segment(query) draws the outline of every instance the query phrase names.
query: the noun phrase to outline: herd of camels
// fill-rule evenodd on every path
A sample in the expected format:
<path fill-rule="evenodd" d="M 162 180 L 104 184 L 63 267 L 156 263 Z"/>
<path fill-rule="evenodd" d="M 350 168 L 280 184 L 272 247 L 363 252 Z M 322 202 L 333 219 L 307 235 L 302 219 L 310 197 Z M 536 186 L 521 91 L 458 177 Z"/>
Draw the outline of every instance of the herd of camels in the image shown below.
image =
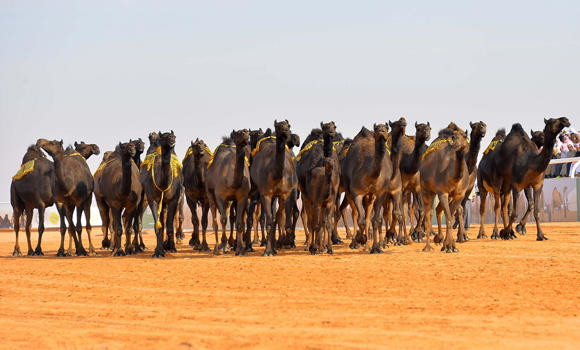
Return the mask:
<path fill-rule="evenodd" d="M 544 119 L 545 129 L 527 134 L 520 124 L 514 124 L 507 136 L 504 128 L 498 131 L 477 164 L 481 143 L 487 128 L 484 122 L 470 123 L 470 133 L 451 123 L 427 146 L 431 132 L 430 124 L 415 123 L 415 136 L 406 135 L 407 121 L 401 118 L 394 122 L 374 124 L 373 131 L 363 127 L 353 139 L 345 139 L 338 133 L 334 122 L 322 123 L 309 134 L 296 155 L 292 148 L 300 146 L 300 137 L 291 133 L 289 121 L 275 121 L 273 130 L 235 130 L 212 152 L 201 139 L 193 140 L 182 162 L 175 156 L 175 132 L 150 133 L 148 150 L 141 139 L 118 144 L 114 151 L 106 152 L 97 171 L 93 175 L 86 162 L 87 157 L 100 154 L 99 146 L 82 142 L 64 149 L 63 141 L 40 139 L 29 147 L 11 184 L 11 203 L 13 208 L 16 240 L 13 255 L 21 255 L 18 239 L 20 217 L 25 214 L 28 255 L 44 255 L 41 248 L 45 208 L 55 204 L 60 215 L 61 242 L 56 256 L 71 256 L 73 241 L 76 255 L 94 255 L 95 249 L 91 237 L 90 212 L 93 193 L 102 218 L 104 236 L 102 247 L 111 248 L 114 257 L 143 251 L 142 218 L 147 205 L 151 210 L 155 223 L 156 244 L 153 257 L 163 257 L 167 252 L 176 252 L 176 240 L 184 239 L 182 229 L 184 197 L 192 213 L 193 232 L 189 244 L 199 251 L 210 251 L 206 239 L 209 209 L 212 213 L 216 242 L 213 252 L 219 254 L 233 250 L 238 255 L 244 255 L 256 245 L 266 246 L 263 255 L 272 257 L 279 249 L 295 247 L 295 228 L 298 217 L 302 217 L 309 253 L 332 253 L 334 245 L 342 242 L 337 232 L 338 222 L 342 218 L 352 250 L 363 247 L 369 253 L 381 253 L 388 242 L 397 245 L 426 241 L 423 251 L 431 251 L 432 209 L 436 211 L 439 229 L 433 240 L 445 252 L 458 252 L 450 223 L 443 234 L 441 220 L 444 213 L 447 224 L 461 217 L 470 192 L 477 180 L 481 201 L 480 216 L 484 217 L 487 194 L 494 197 L 495 223 L 491 238 L 511 239 L 515 237 L 513 226 L 518 217 L 516 211 L 519 194 L 523 189 L 528 205 L 525 214 L 516 227 L 517 232 L 524 235 L 527 216 L 533 211 L 537 228 L 537 240 L 547 239 L 541 229 L 538 211 L 544 176 L 557 135 L 570 124 L 567 118 Z M 33 250 L 30 231 L 33 209 L 39 210 L 38 245 Z M 457 242 L 469 240 L 462 220 L 458 220 Z M 83 247 L 81 217 L 84 212 L 88 237 L 88 251 Z M 349 228 L 346 208 L 350 206 L 354 228 Z M 477 238 L 486 238 L 482 219 Z M 197 205 L 201 208 L 201 240 L 198 214 Z M 68 222 L 69 248 L 64 247 Z M 503 228 L 498 231 L 500 208 Z M 230 218 L 230 237 L 225 233 Z M 218 231 L 218 218 L 221 226 L 221 240 Z M 296 204 L 300 196 L 302 209 Z"/>

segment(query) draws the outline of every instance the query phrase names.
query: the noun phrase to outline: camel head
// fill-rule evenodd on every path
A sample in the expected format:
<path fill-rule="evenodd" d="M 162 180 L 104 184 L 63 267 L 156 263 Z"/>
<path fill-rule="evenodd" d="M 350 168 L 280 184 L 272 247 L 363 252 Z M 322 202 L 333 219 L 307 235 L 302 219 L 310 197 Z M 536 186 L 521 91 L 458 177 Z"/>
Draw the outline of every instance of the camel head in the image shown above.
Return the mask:
<path fill-rule="evenodd" d="M 275 119 L 274 125 L 276 138 L 280 139 L 287 140 L 291 137 L 290 125 L 288 121 L 288 120 L 281 121 L 279 122 Z"/>
<path fill-rule="evenodd" d="M 324 137 L 330 137 L 331 139 L 335 137 L 336 135 L 336 127 L 334 122 L 332 121 L 327 123 L 322 123 L 321 121 L 320 126 Z"/>
<path fill-rule="evenodd" d="M 560 133 L 565 127 L 569 127 L 570 125 L 568 118 L 564 117 L 560 117 L 562 118 L 556 118 L 544 119 L 545 126 L 544 131 L 545 135 L 549 134 L 554 136 Z"/>
<path fill-rule="evenodd" d="M 50 141 L 45 139 L 38 139 L 35 145 L 41 148 L 45 151 L 52 157 L 64 153 L 63 142 L 62 138 L 60 141 L 54 140 Z"/>
<path fill-rule="evenodd" d="M 454 131 L 452 136 L 451 136 L 453 147 L 456 151 L 462 150 L 466 153 L 469 149 L 469 144 L 467 136 L 467 132 L 458 127 Z"/>
<path fill-rule="evenodd" d="M 544 132 L 540 130 L 541 131 L 536 131 L 530 130 L 531 140 L 538 148 L 542 147 L 544 145 L 545 139 Z"/>
<path fill-rule="evenodd" d="M 473 140 L 479 139 L 480 141 L 486 134 L 486 124 L 482 121 L 481 121 L 474 123 L 470 122 L 471 131 L 470 135 L 470 139 Z"/>
<path fill-rule="evenodd" d="M 145 149 L 145 144 L 140 137 L 139 139 L 131 141 L 135 147 L 136 155 L 139 154 L 139 155 L 143 153 Z"/>
<path fill-rule="evenodd" d="M 38 158 L 46 158 L 46 156 L 42 151 L 40 147 L 36 145 L 30 145 L 27 150 L 23 158 L 22 164 L 30 160 Z"/>
<path fill-rule="evenodd" d="M 151 132 L 148 137 L 149 139 L 150 145 L 154 145 L 157 146 L 159 141 L 159 134 L 156 132 Z"/>
<path fill-rule="evenodd" d="M 300 146 L 300 139 L 299 135 L 295 134 L 291 134 L 291 136 L 287 143 L 287 144 L 289 148 L 298 147 Z"/>
<path fill-rule="evenodd" d="M 175 148 L 174 147 L 176 138 L 174 133 L 172 129 L 170 132 L 163 133 L 161 132 L 158 133 L 159 137 L 159 144 L 162 148 L 166 150 Z"/>
<path fill-rule="evenodd" d="M 75 150 L 79 153 L 86 159 L 93 155 L 97 155 L 100 154 L 100 150 L 97 144 L 87 144 L 83 141 L 80 142 L 82 143 L 75 142 L 74 145 Z"/>
<path fill-rule="evenodd" d="M 252 148 L 255 148 L 258 141 L 258 140 L 264 136 L 264 133 L 261 128 L 260 129 L 254 130 L 250 130 L 250 144 Z"/>
<path fill-rule="evenodd" d="M 394 136 L 400 136 L 405 134 L 405 132 L 407 124 L 406 120 L 403 116 L 400 119 L 394 122 L 389 121 L 388 124 L 392 130 L 393 137 Z"/>
<path fill-rule="evenodd" d="M 431 127 L 429 122 L 425 123 L 417 124 L 419 123 L 415 122 L 416 134 L 415 133 L 416 141 L 419 142 L 424 142 L 429 140 L 430 138 Z"/>
<path fill-rule="evenodd" d="M 388 139 L 388 135 L 389 129 L 388 124 L 374 124 L 373 127 L 374 132 L 375 136 L 375 142 L 384 142 Z"/>
<path fill-rule="evenodd" d="M 202 157 L 204 153 L 207 148 L 207 146 L 204 141 L 197 138 L 196 139 L 196 140 L 191 142 L 192 153 L 196 159 L 198 159 Z"/>
<path fill-rule="evenodd" d="M 118 147 L 120 153 L 123 158 L 132 158 L 134 157 L 136 153 L 136 149 L 135 145 L 131 139 L 129 142 L 123 143 L 119 142 Z"/>
<path fill-rule="evenodd" d="M 249 144 L 249 130 L 247 129 L 243 129 L 239 130 L 232 130 L 230 137 L 234 142 L 237 148 L 238 147 L 243 147 Z"/>

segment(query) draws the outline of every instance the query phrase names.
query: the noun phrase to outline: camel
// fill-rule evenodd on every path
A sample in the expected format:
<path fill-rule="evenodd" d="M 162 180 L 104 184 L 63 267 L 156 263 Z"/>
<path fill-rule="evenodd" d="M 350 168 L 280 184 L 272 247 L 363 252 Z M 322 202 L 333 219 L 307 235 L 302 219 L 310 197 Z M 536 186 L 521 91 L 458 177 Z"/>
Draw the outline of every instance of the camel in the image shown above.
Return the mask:
<path fill-rule="evenodd" d="M 514 125 L 499 148 L 497 157 L 494 157 L 494 169 L 502 180 L 502 218 L 504 222 L 504 227 L 500 232 L 500 238 L 509 239 L 514 237 L 512 226 L 517 217 L 516 210 L 513 210 L 507 223 L 507 209 L 512 191 L 519 191 L 531 186 L 533 190 L 534 207 L 533 211 L 537 229 L 537 241 L 548 240 L 541 228 L 539 213 L 539 201 L 543 186 L 544 173 L 550 161 L 556 137 L 565 127 L 569 127 L 570 123 L 566 117 L 544 119 L 545 126 L 544 130 L 545 142 L 541 152 L 537 152 L 537 148 L 529 138 L 519 123 Z M 513 196 L 513 207 L 517 208 L 518 196 Z"/>
<path fill-rule="evenodd" d="M 431 213 L 435 195 L 437 195 L 443 207 L 447 221 L 445 237 L 441 251 L 449 252 L 459 252 L 455 245 L 455 241 L 451 233 L 451 223 L 456 210 L 460 212 L 458 216 L 462 217 L 462 209 L 460 205 L 469 183 L 469 175 L 465 157 L 468 150 L 467 134 L 453 123 L 450 123 L 447 128 L 440 131 L 438 136 L 431 144 L 423 155 L 420 170 L 421 189 L 424 209 L 426 213 L 423 222 L 426 232 L 426 244 L 422 251 L 426 252 L 434 250 L 430 243 L 430 236 L 432 229 Z M 435 239 L 435 243 L 441 242 L 441 232 Z M 462 219 L 459 225 L 460 232 L 464 231 Z"/>
<path fill-rule="evenodd" d="M 366 239 L 367 249 L 369 240 L 368 233 L 371 223 L 371 213 L 375 212 L 372 219 L 372 229 L 373 241 L 370 253 L 381 253 L 383 244 L 382 235 L 378 235 L 382 204 L 393 173 L 392 163 L 387 151 L 386 143 L 388 136 L 388 124 L 375 124 L 372 132 L 364 127 L 355 137 L 344 160 L 341 170 L 341 182 L 345 190 L 346 198 L 353 211 L 354 231 L 357 235 L 353 239 L 350 245 L 351 250 L 359 247 L 358 235 Z M 394 138 L 392 143 L 397 144 L 399 140 Z M 360 229 L 360 234 L 357 229 L 357 224 Z"/>
<path fill-rule="evenodd" d="M 278 227 L 281 233 L 283 229 L 285 233 L 279 235 L 280 238 L 277 243 L 279 248 L 286 247 L 291 248 L 295 248 L 295 230 L 298 219 L 300 215 L 300 210 L 297 205 L 297 203 L 300 193 L 296 187 L 288 197 L 285 203 L 285 211 L 286 209 L 285 218 L 286 218 L 285 227 Z M 287 143 L 288 148 L 292 154 L 292 158 L 295 159 L 293 148 L 300 146 L 300 136 L 292 133 Z"/>
<path fill-rule="evenodd" d="M 95 255 L 96 253 L 92 244 L 90 218 L 90 210 L 94 184 L 93 177 L 87 164 L 84 157 L 77 153 L 65 154 L 62 141 L 39 139 L 36 144 L 46 152 L 53 158 L 55 170 L 55 177 L 53 193 L 55 201 L 62 206 L 60 213 L 61 225 L 61 244 L 56 256 L 63 256 L 72 254 L 72 242 L 69 243 L 69 248 L 66 255 L 64 249 L 64 238 L 66 227 L 64 223 L 65 217 L 69 225 L 69 236 L 73 238 L 75 245 L 77 255 Z M 89 252 L 86 251 L 82 243 L 82 231 L 81 216 L 83 211 L 85 214 L 86 226 L 85 226 L 89 240 Z M 73 213 L 76 207 L 77 213 L 77 223 L 76 228 L 73 219 Z M 97 155 L 100 152 L 95 150 Z"/>
<path fill-rule="evenodd" d="M 286 200 L 297 187 L 298 182 L 295 167 L 295 161 L 293 156 L 287 145 L 288 140 L 291 136 L 289 121 L 285 120 L 280 122 L 274 121 L 275 131 L 275 136 L 262 139 L 253 151 L 253 162 L 250 168 L 251 177 L 260 195 L 261 204 L 261 208 L 265 213 L 268 236 L 264 256 L 272 256 L 277 254 L 274 246 L 276 225 L 274 223 L 272 215 L 272 202 L 276 197 L 278 200 L 278 207 L 276 215 L 276 220 L 279 227 L 284 227 L 285 223 Z"/>
<path fill-rule="evenodd" d="M 524 215 L 520 221 L 516 226 L 516 232 L 521 233 L 519 234 L 524 235 L 527 233 L 526 226 L 526 222 L 529 215 L 533 210 L 534 206 L 534 202 L 532 196 L 533 191 L 532 187 L 528 187 L 524 189 L 524 194 L 526 198 L 528 206 Z M 535 144 L 539 152 L 542 147 L 543 147 L 545 139 L 543 130 L 536 131 L 530 130 L 530 136 L 531 141 Z M 520 194 L 518 193 L 512 193 L 512 197 Z"/>
<path fill-rule="evenodd" d="M 488 193 L 494 196 L 494 204 L 495 218 L 493 231 L 491 237 L 493 239 L 499 239 L 498 224 L 501 200 L 500 197 L 501 193 L 502 181 L 494 169 L 494 162 L 493 160 L 497 153 L 498 147 L 504 140 L 507 134 L 503 128 L 498 130 L 489 145 L 484 151 L 477 170 L 477 182 L 480 195 L 480 224 L 479 233 L 476 239 L 482 239 L 487 238 L 484 227 L 484 220 L 486 207 L 486 200 Z"/>
<path fill-rule="evenodd" d="M 252 180 L 252 186 L 249 197 L 247 216 L 247 228 L 246 232 L 249 236 L 254 228 L 254 238 L 250 245 L 253 244 L 260 244 L 261 246 L 265 246 L 267 241 L 264 233 L 265 225 L 265 218 L 264 211 L 261 211 L 260 196 L 255 185 Z M 265 137 L 264 133 L 261 128 L 256 130 L 250 130 L 250 147 L 253 151 L 257 145 L 259 140 Z M 258 228 L 259 224 L 261 227 L 262 239 L 260 240 Z M 253 156 L 251 153 L 250 158 L 250 164 L 253 164 Z M 250 237 L 246 238 L 250 240 Z"/>
<path fill-rule="evenodd" d="M 195 250 L 206 252 L 210 252 L 206 239 L 206 234 L 208 222 L 209 202 L 205 186 L 205 171 L 212 155 L 212 153 L 203 140 L 195 139 L 191 144 L 183 160 L 183 171 L 186 200 L 192 215 L 193 232 L 189 244 Z M 197 209 L 198 203 L 202 209 L 201 221 L 202 233 L 202 242 L 200 242 L 199 233 L 200 222 L 198 216 Z"/>
<path fill-rule="evenodd" d="M 307 221 L 303 221 L 305 227 L 308 226 L 312 235 L 309 250 L 313 255 L 326 249 L 327 253 L 332 254 L 332 233 L 331 226 L 334 214 L 335 206 L 340 178 L 340 169 L 337 155 L 334 149 L 333 139 L 336 135 L 335 122 L 321 123 L 322 140 L 316 139 L 304 144 L 297 158 L 297 172 L 300 190 L 302 195 L 303 208 L 307 214 Z M 324 230 L 324 240 L 321 234 Z"/>
<path fill-rule="evenodd" d="M 153 256 L 154 258 L 166 256 L 164 251 L 175 252 L 174 221 L 177 210 L 178 203 L 183 189 L 183 178 L 181 164 L 174 153 L 175 139 L 175 133 L 172 131 L 164 133 L 158 132 L 158 141 L 160 149 L 148 154 L 140 169 L 140 180 L 155 222 L 156 246 Z M 165 226 L 167 233 L 167 241 L 164 247 L 162 227 L 165 227 L 161 222 L 161 213 L 166 206 L 167 212 L 165 219 Z"/>
<path fill-rule="evenodd" d="M 142 187 L 139 177 L 139 170 L 133 159 L 136 153 L 135 143 L 131 141 L 126 143 L 119 143 L 115 151 L 99 167 L 95 173 L 95 196 L 103 222 L 104 236 L 107 237 L 109 225 L 109 210 L 112 214 L 115 236 L 112 256 L 121 256 L 134 253 L 138 247 L 138 241 L 137 236 L 139 228 L 138 215 L 139 205 L 142 198 Z M 124 228 L 126 239 L 124 250 L 120 245 Z M 135 232 L 135 240 L 131 243 L 131 229 L 132 225 Z M 123 218 L 123 223 L 121 223 L 121 214 Z"/>
<path fill-rule="evenodd" d="M 561 194 L 555 186 L 552 192 L 552 198 L 551 202 L 552 202 L 551 208 L 552 212 L 552 216 L 553 216 L 555 211 L 558 210 L 563 210 L 564 212 L 564 218 L 566 218 L 567 214 L 567 191 L 568 189 L 566 185 L 563 190 L 563 194 Z"/>
<path fill-rule="evenodd" d="M 422 156 L 427 148 L 425 144 L 430 138 L 431 127 L 429 121 L 425 124 L 414 123 L 416 131 L 414 140 L 408 137 L 401 138 L 401 146 L 402 158 L 400 163 L 401 179 L 401 185 L 403 193 L 404 202 L 402 206 L 403 224 L 403 228 L 405 239 L 405 243 L 409 242 L 406 226 L 406 222 L 405 205 L 409 208 L 408 212 L 411 217 L 411 204 L 408 200 L 412 194 L 414 204 L 416 204 L 419 214 L 417 218 L 415 227 L 412 230 L 411 238 L 416 241 L 421 241 L 424 235 L 421 224 L 424 213 L 420 188 L 420 177 L 419 170 Z"/>
<path fill-rule="evenodd" d="M 206 171 L 205 178 L 205 185 L 211 211 L 216 242 L 213 254 L 227 253 L 227 246 L 220 243 L 218 236 L 218 228 L 216 210 L 219 210 L 222 235 L 225 235 L 228 216 L 228 210 L 234 200 L 236 206 L 236 255 L 246 255 L 242 242 L 245 228 L 244 216 L 251 187 L 248 154 L 249 156 L 249 131 L 245 129 L 231 132 L 230 138 L 224 138 L 224 142 L 216 149 Z"/>
<path fill-rule="evenodd" d="M 463 212 L 465 211 L 465 208 L 469 199 L 469 196 L 473 189 L 477 175 L 477 159 L 481 144 L 481 140 L 485 137 L 487 125 L 482 121 L 474 123 L 470 122 L 470 126 L 471 130 L 470 134 L 469 149 L 465 157 L 469 175 L 469 181 L 467 189 L 465 191 L 465 195 L 460 204 Z M 436 209 L 439 235 L 442 231 L 441 226 L 442 220 L 443 208 L 441 202 L 437 205 Z M 466 232 L 459 230 L 457 236 L 457 242 L 465 242 L 469 240 Z M 456 212 L 456 217 L 458 221 L 463 221 L 463 216 L 459 216 Z M 450 226 L 452 222 L 448 222 Z"/>
<path fill-rule="evenodd" d="M 28 246 L 28 251 L 27 255 L 44 255 L 41 247 L 42 237 L 44 230 L 44 216 L 45 208 L 54 204 L 53 192 L 54 182 L 54 165 L 45 155 L 37 145 L 30 145 L 22 160 L 21 167 L 12 180 L 10 194 L 11 192 L 11 204 L 13 209 L 15 238 L 16 237 L 13 255 L 18 256 L 22 255 L 18 241 L 20 225 L 20 218 L 24 211 L 26 220 L 25 226 Z M 38 231 L 38 242 L 35 250 L 32 249 L 30 228 L 32 223 L 33 211 L 36 207 L 38 211 L 39 222 Z"/>

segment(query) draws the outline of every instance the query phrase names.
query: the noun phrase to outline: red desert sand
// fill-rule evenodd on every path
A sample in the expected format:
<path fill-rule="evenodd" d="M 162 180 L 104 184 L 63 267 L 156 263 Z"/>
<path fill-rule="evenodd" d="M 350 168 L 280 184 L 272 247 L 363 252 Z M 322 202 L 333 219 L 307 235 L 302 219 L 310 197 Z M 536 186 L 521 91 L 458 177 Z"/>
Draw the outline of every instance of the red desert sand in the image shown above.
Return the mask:
<path fill-rule="evenodd" d="M 194 252 L 187 244 L 178 245 L 178 252 L 163 259 L 151 259 L 154 237 L 150 230 L 145 235 L 149 250 L 136 256 L 112 258 L 109 251 L 99 250 L 96 257 L 55 258 L 59 240 L 59 232 L 47 231 L 43 241 L 45 257 L 11 257 L 15 235 L 9 230 L 0 231 L 0 347 L 69 348 L 115 349 L 120 348 L 274 348 L 278 349 L 319 348 L 525 348 L 579 349 L 580 342 L 580 223 L 544 224 L 549 241 L 535 242 L 535 224 L 529 223 L 528 234 L 511 241 L 476 240 L 477 226 L 470 228 L 471 241 L 458 245 L 460 253 L 420 252 L 424 245 L 416 243 L 402 247 L 391 246 L 381 256 L 350 250 L 346 243 L 336 247 L 333 255 L 312 256 L 304 250 L 302 230 L 298 232 L 299 248 L 281 251 L 277 257 L 261 257 L 263 247 L 246 257 Z M 22 252 L 27 252 L 25 234 L 20 234 Z M 102 236 L 96 228 L 92 234 L 99 246 Z M 37 236 L 33 231 L 33 245 Z"/>

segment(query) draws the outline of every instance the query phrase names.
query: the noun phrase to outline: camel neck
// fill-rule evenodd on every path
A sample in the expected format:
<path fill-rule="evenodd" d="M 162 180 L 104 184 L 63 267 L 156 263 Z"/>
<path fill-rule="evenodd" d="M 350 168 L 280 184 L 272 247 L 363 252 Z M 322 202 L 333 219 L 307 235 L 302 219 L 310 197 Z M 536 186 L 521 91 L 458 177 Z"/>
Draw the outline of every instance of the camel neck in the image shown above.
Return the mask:
<path fill-rule="evenodd" d="M 171 179 L 172 174 L 171 173 L 171 164 L 172 148 L 168 147 L 163 147 L 161 153 L 161 179 L 158 184 L 160 188 L 165 189 L 169 186 Z"/>
<path fill-rule="evenodd" d="M 246 147 L 238 145 L 236 147 L 236 158 L 234 172 L 234 187 L 237 188 L 241 187 L 244 175 L 244 169 L 246 156 Z"/>
<path fill-rule="evenodd" d="M 276 137 L 276 144 L 275 165 L 273 171 L 273 179 L 281 179 L 283 176 L 285 164 L 285 158 L 287 138 L 283 137 Z"/>
<path fill-rule="evenodd" d="M 194 183 L 198 183 L 196 184 L 201 187 L 205 182 L 204 179 L 204 166 L 202 163 L 203 157 L 201 154 L 199 157 L 195 157 L 194 162 Z"/>
<path fill-rule="evenodd" d="M 133 158 L 134 163 L 136 164 L 138 169 L 140 168 L 141 164 L 141 162 L 140 153 L 137 153 Z"/>
<path fill-rule="evenodd" d="M 402 132 L 392 133 L 391 153 L 391 157 L 392 165 L 393 170 L 391 175 L 391 179 L 395 178 L 400 172 L 400 163 L 402 155 L 400 151 L 401 148 L 399 144 L 399 141 L 403 134 Z"/>
<path fill-rule="evenodd" d="M 122 169 L 122 182 L 121 191 L 123 195 L 127 195 L 130 192 L 131 188 L 132 166 L 132 159 L 130 156 L 126 155 L 121 155 Z"/>
<path fill-rule="evenodd" d="M 323 138 L 323 147 L 324 157 L 329 157 L 332 155 L 333 147 L 332 137 L 329 135 L 324 135 Z"/>
<path fill-rule="evenodd" d="M 414 148 L 412 154 L 411 161 L 409 166 L 407 169 L 403 169 L 409 174 L 415 174 L 419 169 L 421 158 L 426 140 L 424 139 L 417 139 L 416 137 L 417 141 L 415 143 Z"/>
<path fill-rule="evenodd" d="M 56 181 L 60 184 L 62 188 L 65 188 L 65 173 L 63 163 L 64 155 L 65 157 L 64 153 L 60 153 L 53 156 L 53 157 L 55 172 L 56 177 Z"/>
<path fill-rule="evenodd" d="M 544 172 L 549 164 L 552 157 L 552 154 L 556 139 L 557 135 L 558 134 L 554 134 L 548 130 L 544 130 L 545 137 L 545 141 L 542 150 L 534 158 L 535 163 L 537 172 Z"/>
<path fill-rule="evenodd" d="M 466 160 L 467 167 L 470 174 L 476 169 L 477 159 L 480 148 L 482 137 L 480 136 L 476 136 L 471 138 L 471 142 L 469 148 L 469 149 Z"/>
<path fill-rule="evenodd" d="M 463 171 L 466 166 L 465 159 L 465 151 L 462 149 L 455 151 L 456 156 L 455 173 L 455 177 L 454 175 L 455 180 L 459 181 L 463 175 Z"/>
<path fill-rule="evenodd" d="M 375 155 L 373 165 L 373 169 L 371 173 L 371 178 L 378 178 L 380 174 L 381 169 L 384 156 L 386 152 L 386 147 L 385 140 L 382 138 L 378 138 L 378 140 L 375 140 Z"/>

